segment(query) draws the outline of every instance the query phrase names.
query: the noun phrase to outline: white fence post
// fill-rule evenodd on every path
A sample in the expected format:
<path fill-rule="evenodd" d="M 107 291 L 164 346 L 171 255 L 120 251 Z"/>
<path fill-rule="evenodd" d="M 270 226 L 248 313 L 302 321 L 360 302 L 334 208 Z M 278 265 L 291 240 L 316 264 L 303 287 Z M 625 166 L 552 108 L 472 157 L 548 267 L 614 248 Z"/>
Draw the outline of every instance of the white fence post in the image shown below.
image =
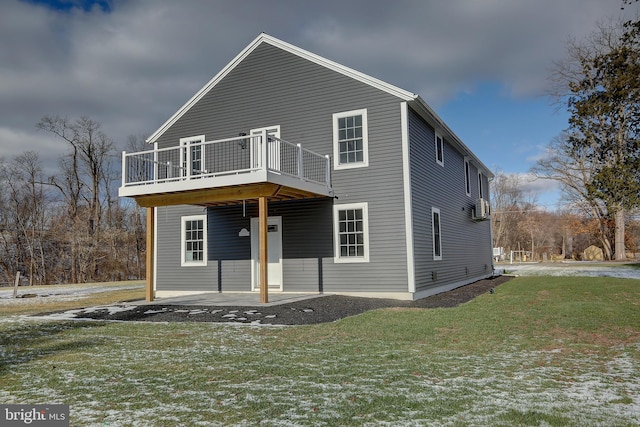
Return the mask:
<path fill-rule="evenodd" d="M 17 291 L 19 283 L 20 277 L 20 273 L 19 270 L 16 274 L 16 277 L 14 286 L 13 297 L 14 299 L 17 298 Z"/>

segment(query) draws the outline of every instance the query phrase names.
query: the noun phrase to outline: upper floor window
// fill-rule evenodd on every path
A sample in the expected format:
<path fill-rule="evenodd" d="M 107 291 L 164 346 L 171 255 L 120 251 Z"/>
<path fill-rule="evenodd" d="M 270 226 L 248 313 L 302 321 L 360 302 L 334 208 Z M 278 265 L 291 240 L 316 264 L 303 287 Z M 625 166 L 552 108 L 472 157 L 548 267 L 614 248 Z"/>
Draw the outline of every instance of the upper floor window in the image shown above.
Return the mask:
<path fill-rule="evenodd" d="M 366 108 L 361 110 L 357 110 L 333 114 L 333 131 L 334 153 L 334 169 L 343 169 L 368 166 L 368 141 L 367 112 Z"/>
<path fill-rule="evenodd" d="M 464 164 L 465 184 L 465 188 L 466 194 L 467 196 L 471 196 L 470 170 L 470 165 L 469 160 L 465 157 Z"/>
<path fill-rule="evenodd" d="M 437 208 L 432 208 L 432 225 L 433 247 L 433 260 L 442 260 L 442 250 L 441 227 L 441 223 L 440 210 Z"/>
<path fill-rule="evenodd" d="M 206 215 L 198 215 L 196 216 L 188 216 L 182 217 L 182 221 L 181 234 L 182 238 L 181 263 L 182 266 L 207 266 L 207 244 Z"/>
<path fill-rule="evenodd" d="M 484 198 L 483 183 L 483 175 L 480 171 L 478 174 L 478 184 L 479 194 L 479 198 Z"/>
<path fill-rule="evenodd" d="M 436 162 L 442 166 L 444 166 L 444 144 L 442 136 L 439 133 L 435 132 L 435 146 Z"/>
<path fill-rule="evenodd" d="M 355 204 L 334 205 L 334 220 L 335 262 L 369 262 L 369 256 L 368 217 L 367 203 L 353 203 Z"/>

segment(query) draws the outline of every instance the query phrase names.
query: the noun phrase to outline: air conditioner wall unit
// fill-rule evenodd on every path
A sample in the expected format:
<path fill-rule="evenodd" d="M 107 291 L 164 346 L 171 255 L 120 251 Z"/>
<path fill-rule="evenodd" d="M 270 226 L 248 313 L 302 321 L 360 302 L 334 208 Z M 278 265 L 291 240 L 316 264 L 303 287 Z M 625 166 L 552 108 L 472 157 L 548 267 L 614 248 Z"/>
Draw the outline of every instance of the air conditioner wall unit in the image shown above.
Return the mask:
<path fill-rule="evenodd" d="M 473 220 L 487 220 L 490 216 L 490 206 L 489 201 L 482 198 L 476 200 L 473 216 Z"/>

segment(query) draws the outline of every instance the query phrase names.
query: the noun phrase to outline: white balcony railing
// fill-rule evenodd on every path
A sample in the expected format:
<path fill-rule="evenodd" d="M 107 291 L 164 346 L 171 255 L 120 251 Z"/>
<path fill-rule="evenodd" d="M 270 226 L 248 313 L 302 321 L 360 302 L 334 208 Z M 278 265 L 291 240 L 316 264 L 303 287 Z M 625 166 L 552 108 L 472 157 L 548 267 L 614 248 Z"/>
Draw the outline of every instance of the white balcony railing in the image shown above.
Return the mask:
<path fill-rule="evenodd" d="M 155 184 L 176 183 L 181 181 L 210 180 L 206 184 L 202 182 L 203 186 L 217 187 L 216 178 L 226 177 L 225 182 L 229 182 L 229 177 L 261 172 L 269 172 L 293 178 L 302 181 L 330 188 L 330 158 L 305 149 L 299 144 L 294 144 L 263 132 L 262 134 L 211 141 L 189 143 L 178 146 L 131 153 L 122 152 L 122 188 L 128 188 Z"/>

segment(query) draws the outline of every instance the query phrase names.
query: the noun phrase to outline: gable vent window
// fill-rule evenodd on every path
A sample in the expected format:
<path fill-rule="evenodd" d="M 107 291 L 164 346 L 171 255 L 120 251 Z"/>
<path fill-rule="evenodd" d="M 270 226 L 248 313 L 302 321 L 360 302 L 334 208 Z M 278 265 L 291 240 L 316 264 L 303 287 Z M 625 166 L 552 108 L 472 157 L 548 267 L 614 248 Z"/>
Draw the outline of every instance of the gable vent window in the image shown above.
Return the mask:
<path fill-rule="evenodd" d="M 368 142 L 367 109 L 333 114 L 334 163 L 334 169 L 344 169 L 358 167 L 363 167 L 368 165 Z"/>

